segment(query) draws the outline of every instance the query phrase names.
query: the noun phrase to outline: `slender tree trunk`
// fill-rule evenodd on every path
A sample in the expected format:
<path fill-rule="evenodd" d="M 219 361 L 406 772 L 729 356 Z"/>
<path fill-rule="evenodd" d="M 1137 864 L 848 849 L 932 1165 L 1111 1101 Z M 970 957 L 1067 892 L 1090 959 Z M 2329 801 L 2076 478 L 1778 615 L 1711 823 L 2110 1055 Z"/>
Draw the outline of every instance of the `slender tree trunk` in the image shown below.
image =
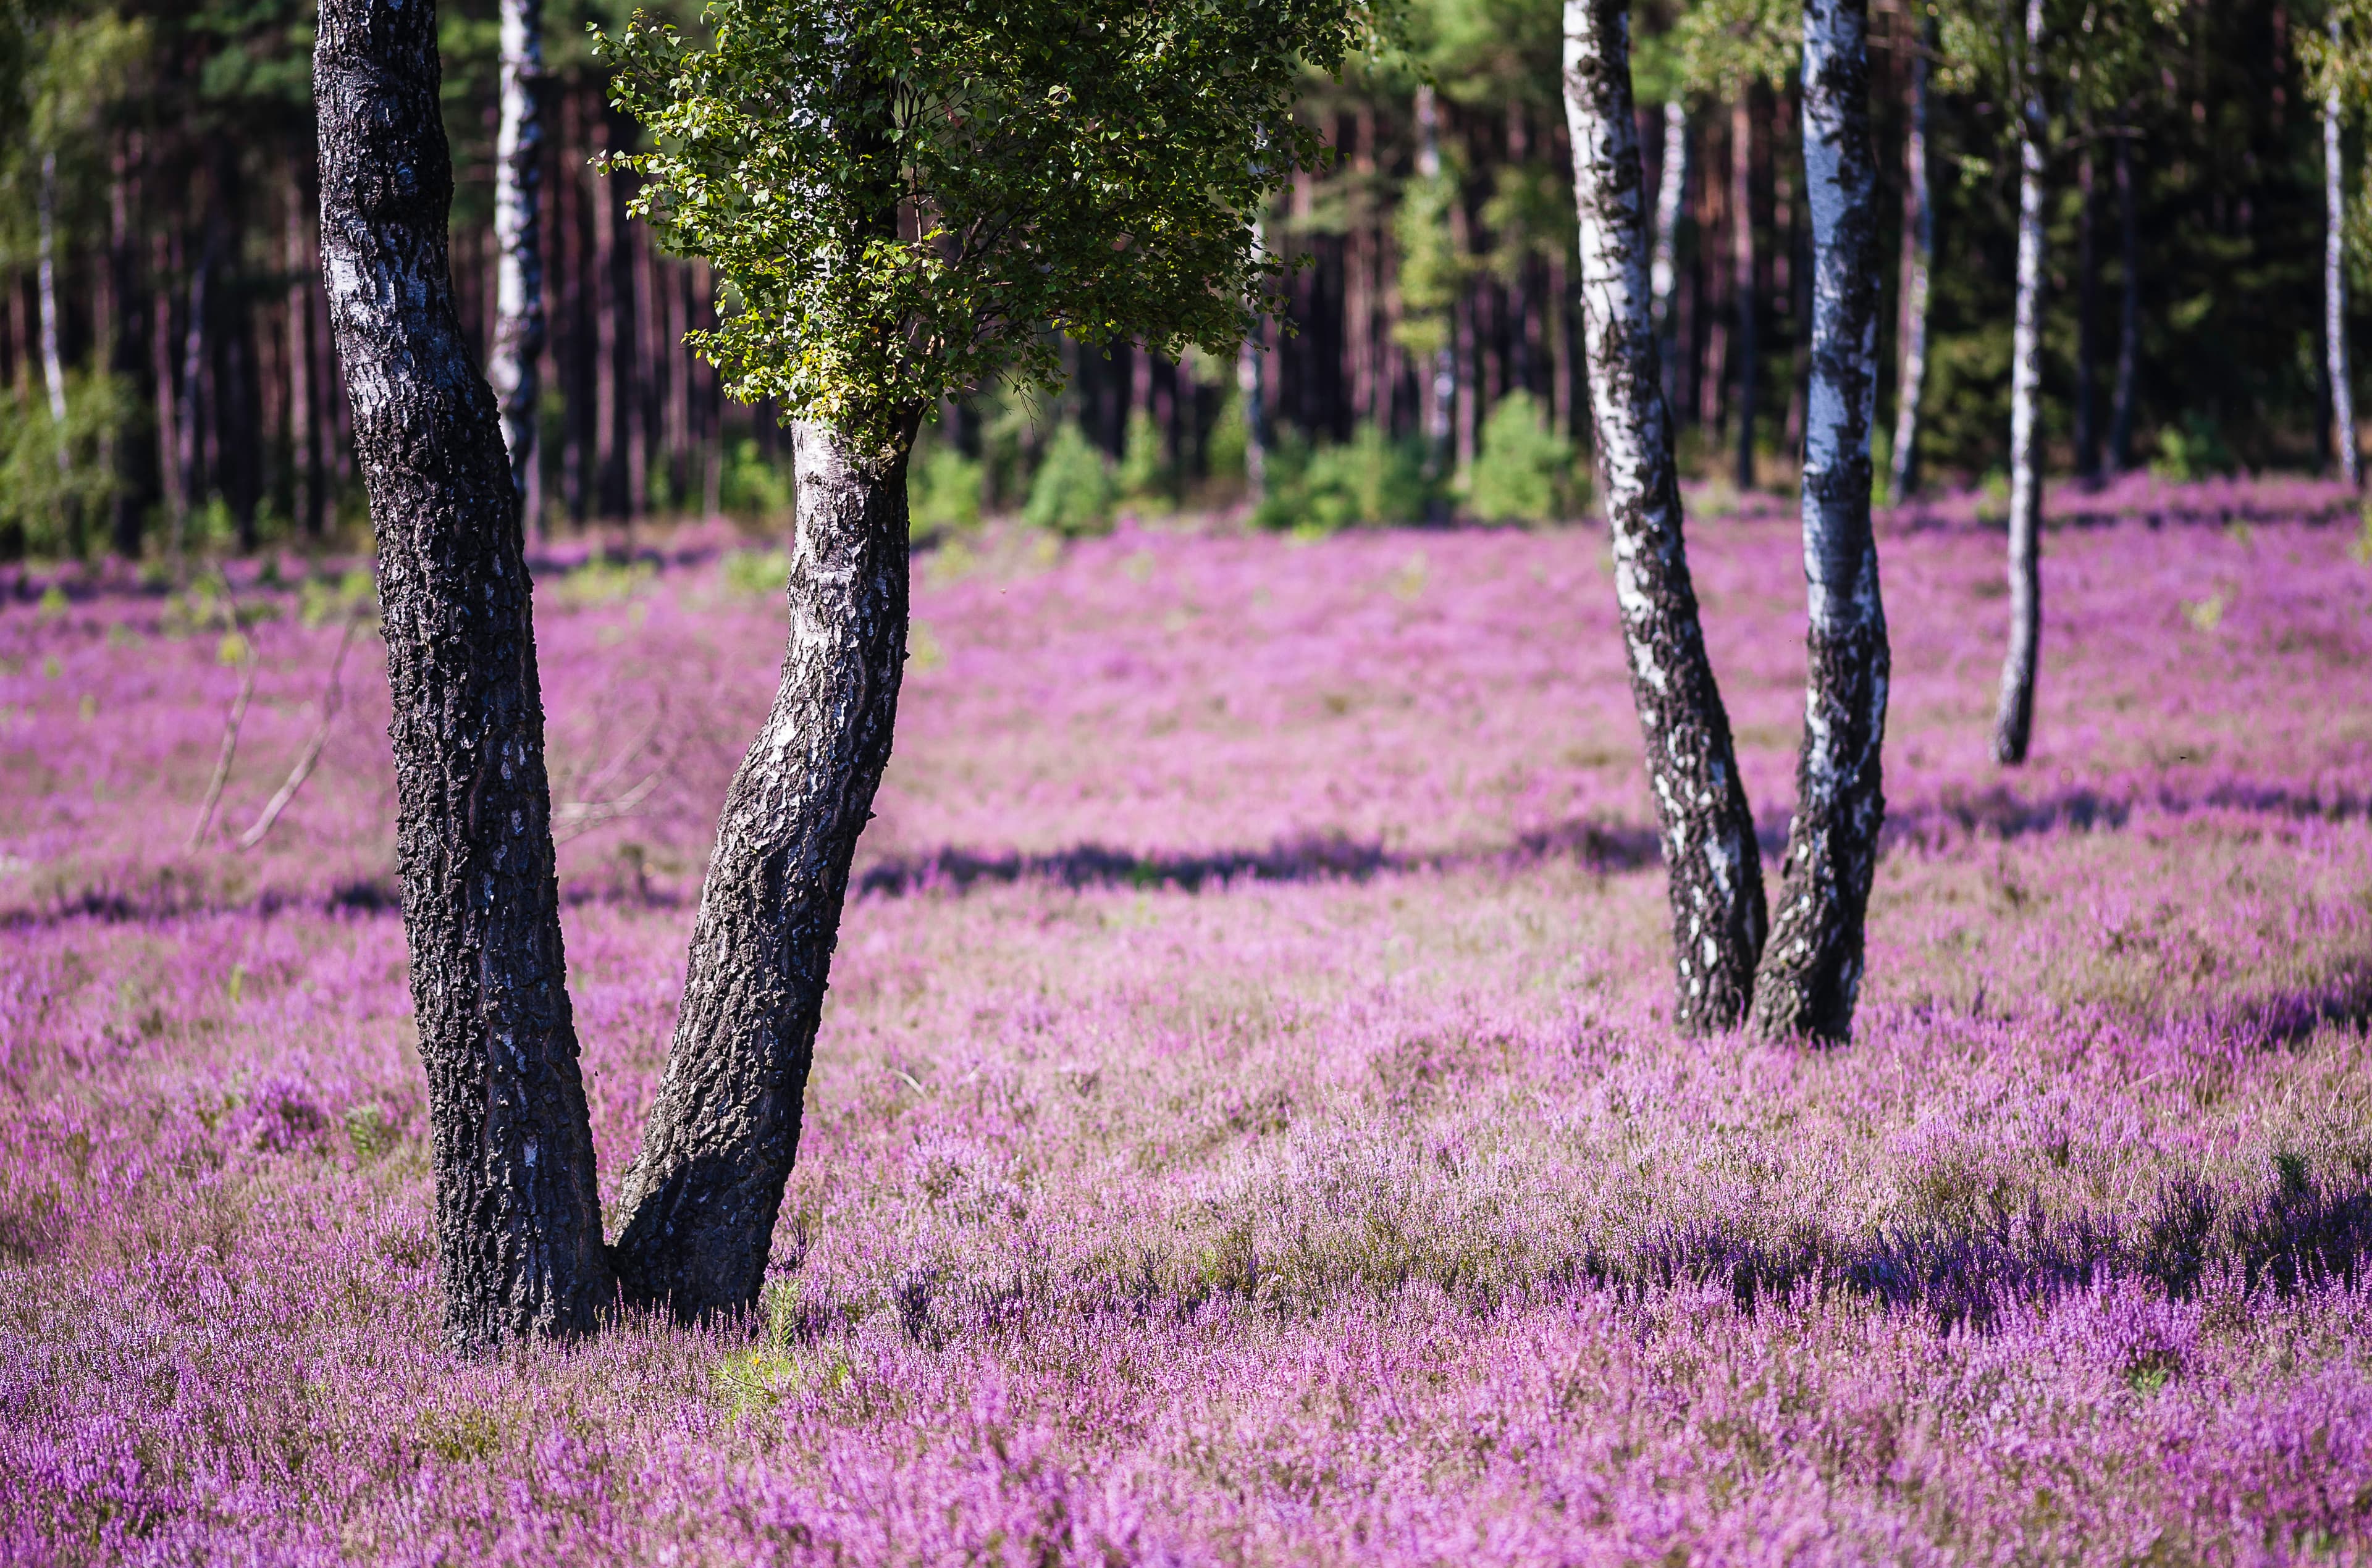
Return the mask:
<path fill-rule="evenodd" d="M 2078 162 L 2077 279 L 2077 333 L 2074 442 L 2076 476 L 2085 485 L 2097 485 L 2102 474 L 2097 391 L 2099 263 L 2096 232 L 2095 155 L 2088 138 Z"/>
<path fill-rule="evenodd" d="M 112 151 L 110 190 L 110 249 L 105 279 L 108 302 L 106 352 L 99 360 L 128 391 L 136 385 L 139 366 L 131 326 L 134 319 L 133 231 L 131 221 L 132 171 L 136 159 L 130 135 L 116 139 Z M 141 553 L 144 497 L 129 451 L 114 449 L 112 436 L 107 436 L 107 469 L 118 482 L 113 504 L 112 532 L 116 552 L 127 560 L 137 560 Z"/>
<path fill-rule="evenodd" d="M 1683 1030 L 1698 1032 L 1732 1027 L 1744 1017 L 1766 926 L 1759 848 L 1717 686 L 1703 643 L 1686 555 L 1677 473 L 1649 305 L 1648 249 L 1641 208 L 1642 176 L 1633 110 L 1626 0 L 1565 0 L 1563 87 L 1573 144 L 1586 346 L 1594 429 L 1613 551 L 1616 594 L 1669 874 L 1677 975 L 1676 1020 Z"/>
<path fill-rule="evenodd" d="M 188 511 L 188 495 L 180 455 L 181 422 L 177 404 L 171 350 L 171 257 L 169 238 L 161 230 L 153 237 L 151 253 L 149 344 L 154 388 L 159 478 L 167 512 L 169 549 L 177 563 L 182 551 Z"/>
<path fill-rule="evenodd" d="M 594 469 L 595 515 L 605 517 L 629 514 L 622 452 L 624 423 L 618 386 L 621 343 L 619 329 L 621 268 L 617 265 L 619 188 L 613 181 L 587 173 L 593 241 L 591 296 L 595 319 L 594 407 L 595 411 Z M 605 117 L 610 148 L 617 150 L 616 133 Z"/>
<path fill-rule="evenodd" d="M 1807 712 L 1782 891 L 1755 982 L 1753 1022 L 1766 1035 L 1844 1040 L 1850 1032 L 1863 965 L 1865 916 L 1883 817 L 1881 756 L 1890 665 L 1871 515 L 1872 470 L 1869 445 L 1878 373 L 1877 174 L 1869 131 L 1866 0 L 1807 0 L 1803 10 L 1802 133 L 1812 232 L 1811 354 L 1803 470 L 1802 508 L 1808 605 Z"/>
<path fill-rule="evenodd" d="M 63 479 L 70 472 L 71 461 L 66 435 L 67 403 L 61 352 L 55 261 L 55 228 L 57 200 L 56 154 L 49 150 L 42 157 L 38 207 L 38 283 L 41 353 L 57 470 Z"/>
<path fill-rule="evenodd" d="M 1263 321 L 1257 322 L 1239 345 L 1237 367 L 1238 384 L 1245 429 L 1245 475 L 1248 497 L 1257 505 L 1267 494 L 1266 470 L 1270 436 Z M 1255 255 L 1262 249 L 1265 224 L 1255 217 L 1253 227 Z"/>
<path fill-rule="evenodd" d="M 472 367 L 451 288 L 445 227 L 453 179 L 439 110 L 436 11 L 428 0 L 322 0 L 316 58 L 324 271 L 378 550 L 398 791 L 398 852 L 419 1040 L 429 1085 L 445 1333 L 456 1349 L 480 1351 L 514 1336 L 587 1331 L 613 1298 L 562 948 L 541 701 L 518 507 L 492 390 Z"/>
<path fill-rule="evenodd" d="M 2109 436 L 2109 462 L 2121 472 L 2131 466 L 2132 436 L 2135 410 L 2140 321 L 2140 258 L 2136 208 L 2132 174 L 2129 134 L 2118 135 L 2112 165 L 2119 205 L 2121 269 L 2120 341 Z"/>
<path fill-rule="evenodd" d="M 853 854 L 890 752 L 908 625 L 908 540 L 904 445 L 891 460 L 872 460 L 819 424 L 794 424 L 798 511 L 789 585 L 792 630 L 776 703 L 729 789 L 702 896 L 683 998 L 665 1077 L 622 1195 L 616 1267 L 629 1300 L 665 1305 L 686 1320 L 756 1304 L 783 1194 L 796 1152 L 802 1101 Z"/>
<path fill-rule="evenodd" d="M 1659 348 L 1662 369 L 1661 386 L 1668 408 L 1677 406 L 1678 344 L 1673 334 L 1673 298 L 1676 277 L 1678 233 L 1685 193 L 1689 161 L 1689 142 L 1686 107 L 1676 98 L 1663 105 L 1664 139 L 1655 216 L 1654 253 L 1650 271 L 1653 322 Z"/>
<path fill-rule="evenodd" d="M 2043 0 L 2027 0 L 2019 149 L 2021 169 L 2012 363 L 2011 486 L 2008 555 L 2011 624 L 1994 735 L 1994 758 L 2004 764 L 2023 763 L 2029 746 L 2039 654 L 2041 588 L 2038 553 L 2041 499 L 2039 434 L 2041 304 L 2044 237 L 2042 139 L 2047 130 L 2037 75 L 2042 59 Z"/>
<path fill-rule="evenodd" d="M 320 427 L 315 413 L 313 321 L 311 288 L 313 249 L 310 233 L 316 199 L 301 171 L 290 183 L 285 245 L 290 281 L 285 297 L 288 330 L 290 459 L 292 471 L 292 517 L 307 537 L 318 539 L 322 531 L 323 512 L 320 480 Z"/>
<path fill-rule="evenodd" d="M 1931 73 L 1937 39 L 1937 21 L 1931 11 L 1924 23 L 1920 45 L 1912 61 L 1908 125 L 1905 145 L 1904 214 L 1901 298 L 1900 362 L 1895 430 L 1890 456 L 1889 494 L 1897 503 L 1910 496 L 1917 482 L 1916 449 L 1927 356 L 1930 282 L 1935 243 L 1935 218 L 1930 192 L 1927 147 Z"/>
<path fill-rule="evenodd" d="M 1759 381 L 1755 232 L 1751 204 L 1752 115 L 1750 88 L 1741 87 L 1731 112 L 1730 184 L 1733 213 L 1732 260 L 1737 335 L 1733 352 L 1737 380 L 1735 411 L 1736 486 L 1741 493 L 1752 490 L 1756 482 L 1755 445 Z"/>
<path fill-rule="evenodd" d="M 504 437 L 515 484 L 524 497 L 535 452 L 540 361 L 545 335 L 542 253 L 540 223 L 543 135 L 539 94 L 541 74 L 541 0 L 500 0 L 500 118 L 495 163 L 494 234 L 497 250 L 496 317 L 487 373 L 501 411 Z"/>
<path fill-rule="evenodd" d="M 1453 332 L 1447 330 L 1436 354 L 1425 398 L 1424 424 L 1433 470 L 1436 475 L 1446 472 L 1452 459 L 1452 427 L 1458 394 L 1458 363 Z M 1437 96 L 1431 84 L 1419 84 L 1414 99 L 1418 134 L 1416 169 L 1418 178 L 1430 183 L 1442 176 Z"/>
<path fill-rule="evenodd" d="M 2326 226 L 2323 265 L 2326 345 L 2334 440 L 2343 477 L 2351 488 L 2361 487 L 2362 472 L 2355 415 L 2348 340 L 2344 242 L 2345 199 L 2343 104 L 2335 86 L 2322 103 L 2323 161 Z M 2332 48 L 2341 46 L 2341 20 L 2335 8 L 2328 22 Z"/>

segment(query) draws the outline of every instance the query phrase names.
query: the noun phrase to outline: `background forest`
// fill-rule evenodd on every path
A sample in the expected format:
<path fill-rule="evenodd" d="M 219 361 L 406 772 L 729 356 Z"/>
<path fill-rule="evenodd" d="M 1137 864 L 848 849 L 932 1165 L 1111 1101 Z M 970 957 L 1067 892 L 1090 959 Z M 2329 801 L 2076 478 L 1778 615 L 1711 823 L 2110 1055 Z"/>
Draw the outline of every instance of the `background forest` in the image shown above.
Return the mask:
<path fill-rule="evenodd" d="M 135 554 L 317 537 L 359 528 L 363 514 L 315 252 L 310 7 L 289 0 L 137 0 L 104 13 L 16 0 L 6 19 L 8 148 L 0 168 L 0 554 Z M 1587 485 L 1568 146 L 1557 90 L 1558 9 L 1539 0 L 1418 0 L 1406 16 L 1406 49 L 1308 84 L 1302 111 L 1335 152 L 1330 171 L 1299 180 L 1269 223 L 1270 243 L 1303 259 L 1262 372 L 1270 525 L 1408 521 L 1451 507 L 1490 520 L 1573 513 Z M 2331 461 L 2318 262 L 2323 236 L 2321 125 L 2299 58 L 2321 10 L 2272 3 L 2095 4 L 2054 20 L 2044 390 L 2052 472 L 2152 466 L 2170 477 Z M 548 530 L 679 514 L 773 514 L 787 504 L 787 447 L 768 410 L 738 407 L 678 341 L 718 308 L 705 263 L 662 256 L 627 209 L 634 177 L 597 175 L 593 157 L 634 145 L 639 127 L 612 109 L 586 29 L 621 21 L 622 3 L 564 0 L 545 13 L 543 226 L 548 313 L 533 514 Z M 1683 157 L 1667 322 L 1684 465 L 1709 476 L 1787 486 L 1802 426 L 1809 245 L 1785 8 L 1723 0 L 1638 11 L 1643 134 L 1650 188 L 1666 191 L 1665 159 Z M 1923 29 L 1941 21 L 1927 142 L 1936 240 L 1918 467 L 1932 480 L 1988 481 L 2005 463 L 2017 203 L 2014 120 L 1987 57 L 2012 8 L 1873 6 L 1873 99 L 1889 227 L 1879 443 L 1895 428 L 1905 144 Z M 1064 348 L 1071 382 L 1052 402 L 984 389 L 936 423 L 916 470 L 917 524 L 938 528 L 1027 504 L 1039 523 L 1089 529 L 1114 506 L 1232 501 L 1246 471 L 1238 366 Z M 479 350 L 493 330 L 497 32 L 493 0 L 443 7 L 444 105 L 459 180 L 451 228 L 454 279 Z"/>

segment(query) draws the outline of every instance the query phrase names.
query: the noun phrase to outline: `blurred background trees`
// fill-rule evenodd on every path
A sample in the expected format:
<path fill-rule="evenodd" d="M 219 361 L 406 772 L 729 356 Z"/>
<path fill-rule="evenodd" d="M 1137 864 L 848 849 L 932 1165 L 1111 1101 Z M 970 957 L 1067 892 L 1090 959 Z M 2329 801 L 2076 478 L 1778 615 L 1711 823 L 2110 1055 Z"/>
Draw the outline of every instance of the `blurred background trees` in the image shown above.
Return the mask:
<path fill-rule="evenodd" d="M 314 248 L 309 6 L 301 0 L 0 0 L 0 554 L 145 553 L 352 536 L 365 526 Z M 1546 0 L 1410 0 L 1403 50 L 1308 84 L 1301 112 L 1335 151 L 1331 169 L 1297 180 L 1267 222 L 1273 246 L 1305 259 L 1264 365 L 1268 524 L 1291 528 L 1574 512 L 1587 498 L 1568 157 L 1557 95 L 1559 8 Z M 2320 261 L 2324 231 L 2320 91 L 2302 61 L 2327 34 L 2320 0 L 2051 0 L 2052 23 L 2069 41 L 2048 85 L 2039 435 L 2045 470 L 2060 475 L 2147 464 L 2168 474 L 2335 464 Z M 592 156 L 636 144 L 585 42 L 587 22 L 622 22 L 627 0 L 551 0 L 540 97 L 546 334 L 538 363 L 537 522 L 550 531 L 718 510 L 779 516 L 789 446 L 767 410 L 736 406 L 678 341 L 720 306 L 705 267 L 661 254 L 626 210 L 633 180 L 593 174 Z M 1748 0 L 1643 0 L 1634 13 L 1649 188 L 1681 154 L 1665 325 L 1684 467 L 1720 485 L 1792 486 L 1802 434 L 1808 235 L 1785 7 Z M 1936 231 L 1918 470 L 1936 484 L 2006 477 L 2018 174 L 2013 104 L 1978 42 L 2003 5 L 1882 0 L 1872 6 L 1872 110 L 1888 214 L 1879 431 L 1896 428 L 1906 140 L 1920 40 L 1938 23 L 1926 151 Z M 991 386 L 943 408 L 914 466 L 918 528 L 1027 507 L 1089 528 L 1115 509 L 1232 502 L 1247 447 L 1233 363 L 1063 347 L 1070 383 L 1051 399 Z M 479 354 L 491 348 L 496 312 L 497 0 L 447 0 L 442 14 L 447 124 L 457 154 L 454 279 Z M 2353 222 L 2348 264 L 2364 270 L 2372 225 Z M 2365 72 L 2334 71 L 2352 114 Z M 2352 119 L 2343 143 L 2349 171 L 2362 156 Z"/>

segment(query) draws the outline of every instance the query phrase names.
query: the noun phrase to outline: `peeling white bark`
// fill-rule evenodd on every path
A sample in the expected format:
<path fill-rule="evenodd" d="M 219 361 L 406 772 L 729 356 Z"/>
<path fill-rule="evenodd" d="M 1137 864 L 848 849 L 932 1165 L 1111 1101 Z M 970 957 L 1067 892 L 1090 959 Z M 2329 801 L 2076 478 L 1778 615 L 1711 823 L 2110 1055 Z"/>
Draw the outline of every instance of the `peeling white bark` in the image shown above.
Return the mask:
<path fill-rule="evenodd" d="M 2027 0 L 2019 152 L 2021 167 L 2018 240 L 2012 354 L 2011 505 L 2009 519 L 2008 566 L 2011 621 L 1994 738 L 1994 758 L 2005 765 L 2023 763 L 2029 746 L 2039 654 L 2040 598 L 2038 541 L 2041 481 L 2037 446 L 2040 389 L 2040 319 L 2044 238 L 2042 140 L 2048 129 L 2039 85 L 2043 40 L 2043 0 Z"/>
<path fill-rule="evenodd" d="M 1730 1027 L 1743 1018 L 1763 936 L 1765 914 L 1758 846 L 1717 686 L 1704 647 L 1684 547 L 1681 509 L 1654 320 L 1641 170 L 1630 75 L 1627 6 L 1620 0 L 1565 0 L 1564 91 L 1574 154 L 1580 288 L 1591 410 L 1611 544 L 1618 606 L 1667 862 L 1673 922 L 1679 1025 L 1693 1032 Z"/>
<path fill-rule="evenodd" d="M 1850 1031 L 1864 954 L 1864 920 L 1883 816 L 1880 765 L 1890 660 L 1872 525 L 1870 439 L 1878 370 L 1877 178 L 1869 134 L 1866 0 L 1807 0 L 1803 9 L 1802 135 L 1812 229 L 1811 343 L 1801 505 L 1808 610 L 1806 718 L 1781 898 L 1755 983 L 1753 1021 L 1767 1035 L 1843 1039 Z"/>
<path fill-rule="evenodd" d="M 1655 248 L 1650 272 L 1654 327 L 1662 353 L 1663 389 L 1668 409 L 1675 403 L 1679 346 L 1673 338 L 1672 300 L 1677 276 L 1677 234 L 1685 195 L 1690 150 L 1686 108 L 1677 98 L 1664 106 L 1664 141 L 1655 219 Z"/>
<path fill-rule="evenodd" d="M 525 494 L 535 447 L 538 364 L 545 335 L 539 224 L 542 130 L 536 86 L 542 74 L 541 41 L 541 0 L 502 0 L 500 10 L 500 120 L 496 152 L 494 220 L 497 252 L 497 316 L 487 376 L 500 407 L 506 446 L 516 486 Z"/>

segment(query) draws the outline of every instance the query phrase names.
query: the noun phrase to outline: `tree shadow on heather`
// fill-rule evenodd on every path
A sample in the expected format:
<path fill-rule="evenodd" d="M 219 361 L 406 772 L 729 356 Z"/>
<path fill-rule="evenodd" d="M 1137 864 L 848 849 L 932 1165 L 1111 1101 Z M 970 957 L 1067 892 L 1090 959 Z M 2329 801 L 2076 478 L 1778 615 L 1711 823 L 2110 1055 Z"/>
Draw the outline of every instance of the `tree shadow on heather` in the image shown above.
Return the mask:
<path fill-rule="evenodd" d="M 2122 830 L 2144 810 L 2174 816 L 2217 811 L 2301 820 L 2345 821 L 2372 816 L 2372 796 L 2343 790 L 2331 794 L 2227 780 L 2192 794 L 2164 784 L 2116 793 L 2089 786 L 2066 787 L 2029 796 L 2004 783 L 1978 792 L 1950 791 L 1938 799 L 1890 804 L 1882 837 L 1886 847 L 1939 850 L 1959 840 L 1977 838 L 2005 841 L 2064 831 Z"/>
<path fill-rule="evenodd" d="M 856 877 L 859 892 L 894 897 L 934 891 L 965 892 L 976 886 L 1042 881 L 1076 889 L 1110 887 L 1176 888 L 1190 891 L 1240 879 L 1269 882 L 1364 881 L 1381 875 L 1473 867 L 1515 868 L 1568 859 L 1602 873 L 1636 870 L 1660 863 L 1659 846 L 1652 830 L 1577 820 L 1520 835 L 1512 844 L 1492 849 L 1408 854 L 1343 835 L 1308 835 L 1278 842 L 1264 849 L 1138 854 L 1091 842 L 1048 853 L 989 854 L 953 847 L 876 861 Z"/>

